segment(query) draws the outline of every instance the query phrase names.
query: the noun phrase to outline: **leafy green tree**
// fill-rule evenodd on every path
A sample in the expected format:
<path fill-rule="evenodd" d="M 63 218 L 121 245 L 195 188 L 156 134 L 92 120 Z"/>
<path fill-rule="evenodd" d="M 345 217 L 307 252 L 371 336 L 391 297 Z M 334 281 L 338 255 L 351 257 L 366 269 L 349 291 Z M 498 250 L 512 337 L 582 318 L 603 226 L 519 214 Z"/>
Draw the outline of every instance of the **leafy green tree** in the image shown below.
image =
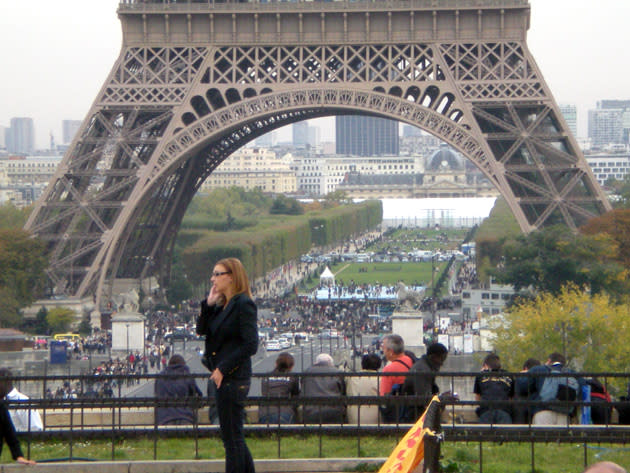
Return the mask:
<path fill-rule="evenodd" d="M 14 328 L 20 326 L 21 319 L 20 310 L 21 306 L 14 293 L 10 288 L 4 287 L 0 287 L 0 327 L 7 328 Z"/>
<path fill-rule="evenodd" d="M 92 327 L 90 322 L 88 318 L 83 318 L 80 323 L 78 327 L 78 333 L 84 336 L 88 336 L 90 335 L 92 331 Z"/>
<path fill-rule="evenodd" d="M 298 215 L 304 214 L 304 209 L 296 199 L 292 199 L 287 197 L 283 195 L 280 195 L 274 200 L 270 209 L 270 214 Z"/>
<path fill-rule="evenodd" d="M 616 260 L 626 267 L 630 267 L 630 209 L 616 209 L 598 217 L 589 220 L 586 225 L 580 228 L 581 233 L 588 235 L 596 235 L 604 233 L 610 236 L 616 242 Z"/>
<path fill-rule="evenodd" d="M 595 236 L 575 234 L 565 226 L 557 225 L 533 232 L 527 235 L 521 235 L 503 245 L 503 259 L 499 267 L 491 272 L 499 282 L 513 285 L 517 291 L 531 286 L 535 291 L 558 294 L 566 283 L 573 283 L 580 287 L 588 287 L 593 294 L 603 291 L 620 296 L 628 291 L 627 269 L 614 260 L 617 252 L 615 243 L 608 235 L 600 234 Z"/>
<path fill-rule="evenodd" d="M 257 188 L 250 191 L 237 187 L 214 189 L 209 195 L 195 196 L 187 209 L 186 214 L 182 222 L 182 228 L 208 229 L 218 231 L 228 231 L 252 226 L 257 224 L 257 216 L 268 215 L 272 199 Z"/>
<path fill-rule="evenodd" d="M 491 271 L 500 263 L 502 256 L 502 248 L 506 242 L 511 240 L 522 234 L 521 230 L 506 200 L 502 197 L 497 199 L 488 217 L 484 220 L 475 233 L 476 249 L 476 259 L 478 278 L 483 282 L 487 281 Z"/>
<path fill-rule="evenodd" d="M 23 227 L 30 213 L 31 208 L 24 208 L 20 209 L 11 203 L 0 205 L 0 229 L 4 230 L 9 229 L 18 229 Z"/>
<path fill-rule="evenodd" d="M 171 276 L 169 286 L 166 291 L 166 296 L 170 305 L 178 306 L 183 300 L 190 299 L 193 293 L 193 289 L 192 285 L 189 281 L 187 275 L 184 271 L 184 266 L 182 262 L 180 253 L 176 251 L 171 271 Z"/>
<path fill-rule="evenodd" d="M 329 208 L 334 207 L 340 204 L 347 203 L 351 200 L 347 196 L 346 192 L 342 190 L 336 190 L 325 195 L 323 204 L 325 208 Z"/>
<path fill-rule="evenodd" d="M 606 185 L 612 188 L 617 198 L 611 200 L 613 207 L 618 208 L 630 208 L 630 174 L 627 174 L 623 180 L 609 179 L 606 181 Z"/>
<path fill-rule="evenodd" d="M 503 314 L 492 319 L 491 325 L 494 333 L 492 343 L 496 352 L 501 356 L 504 366 L 514 371 L 519 371 L 524 361 L 530 357 L 539 358 L 543 363 L 551 352 L 562 352 L 575 370 L 587 371 L 623 372 L 627 370 L 627 361 L 630 356 L 630 346 L 627 342 L 627 334 L 630 327 L 630 320 L 627 315 L 630 311 L 630 304 L 617 304 L 605 293 L 592 295 L 574 285 L 566 285 L 556 294 L 542 293 L 532 300 L 522 302 L 511 307 Z"/>
<path fill-rule="evenodd" d="M 75 312 L 68 308 L 62 307 L 57 307 L 50 310 L 47 316 L 47 321 L 53 333 L 67 332 L 72 324 L 76 318 Z"/>
<path fill-rule="evenodd" d="M 0 288 L 9 290 L 21 308 L 32 303 L 42 293 L 46 280 L 44 271 L 48 264 L 44 251 L 43 245 L 39 240 L 31 238 L 29 234 L 22 230 L 8 229 L 10 230 L 0 230 L 0 266 L 3 270 L 0 274 Z"/>
<path fill-rule="evenodd" d="M 235 228 L 235 221 L 236 220 L 232 215 L 230 211 L 228 209 L 226 217 L 226 230 L 229 231 Z"/>
<path fill-rule="evenodd" d="M 37 312 L 34 323 L 32 327 L 33 332 L 37 334 L 50 334 L 50 329 L 48 325 L 47 319 L 48 311 L 46 307 L 43 307 Z"/>

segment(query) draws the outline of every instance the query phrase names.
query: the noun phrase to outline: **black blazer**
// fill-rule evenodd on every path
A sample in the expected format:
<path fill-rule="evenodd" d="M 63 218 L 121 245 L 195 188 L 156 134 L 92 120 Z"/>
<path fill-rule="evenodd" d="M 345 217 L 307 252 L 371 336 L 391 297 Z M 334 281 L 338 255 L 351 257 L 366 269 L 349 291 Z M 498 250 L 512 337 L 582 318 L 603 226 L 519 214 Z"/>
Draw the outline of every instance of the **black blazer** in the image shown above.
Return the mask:
<path fill-rule="evenodd" d="M 205 336 L 205 352 L 204 356 L 207 368 L 211 371 L 218 367 L 225 379 L 249 379 L 252 373 L 251 358 L 257 351 L 258 343 L 257 308 L 253 301 L 245 294 L 238 294 L 233 296 L 225 307 L 214 305 L 209 307 L 206 300 L 201 300 L 201 311 L 197 323 L 197 333 Z"/>
<path fill-rule="evenodd" d="M 0 401 L 0 454 L 2 450 L 3 439 L 6 442 L 10 449 L 12 457 L 15 461 L 19 457 L 24 456 L 20 447 L 19 441 L 17 437 L 15 429 L 8 410 L 4 401 Z"/>

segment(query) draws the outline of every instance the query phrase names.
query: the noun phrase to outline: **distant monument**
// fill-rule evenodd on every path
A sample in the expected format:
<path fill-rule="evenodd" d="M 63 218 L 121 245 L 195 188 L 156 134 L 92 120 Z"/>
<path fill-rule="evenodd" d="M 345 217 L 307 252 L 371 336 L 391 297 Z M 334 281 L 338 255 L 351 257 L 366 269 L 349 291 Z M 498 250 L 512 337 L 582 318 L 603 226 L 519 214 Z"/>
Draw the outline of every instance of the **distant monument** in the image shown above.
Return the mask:
<path fill-rule="evenodd" d="M 398 306 L 404 310 L 416 309 L 421 305 L 424 297 L 424 291 L 417 291 L 408 289 L 404 283 L 400 282 L 397 285 Z"/>
<path fill-rule="evenodd" d="M 135 289 L 131 289 L 129 292 L 117 295 L 112 298 L 118 308 L 117 312 L 112 316 L 112 351 L 123 352 L 127 353 L 131 352 L 144 351 L 145 336 L 145 317 L 138 312 L 139 304 L 139 295 Z"/>
<path fill-rule="evenodd" d="M 139 295 L 135 288 L 131 288 L 128 292 L 119 294 L 112 297 L 113 302 L 115 303 L 119 311 L 122 309 L 122 312 L 131 313 L 137 313 L 139 308 Z"/>
<path fill-rule="evenodd" d="M 391 317 L 392 323 L 392 333 L 398 334 L 403 337 L 405 344 L 405 348 L 410 350 L 419 355 L 425 353 L 424 340 L 424 330 L 423 326 L 424 320 L 420 308 L 423 299 L 424 293 L 417 291 L 408 289 L 401 281 L 397 286 L 398 304 Z"/>

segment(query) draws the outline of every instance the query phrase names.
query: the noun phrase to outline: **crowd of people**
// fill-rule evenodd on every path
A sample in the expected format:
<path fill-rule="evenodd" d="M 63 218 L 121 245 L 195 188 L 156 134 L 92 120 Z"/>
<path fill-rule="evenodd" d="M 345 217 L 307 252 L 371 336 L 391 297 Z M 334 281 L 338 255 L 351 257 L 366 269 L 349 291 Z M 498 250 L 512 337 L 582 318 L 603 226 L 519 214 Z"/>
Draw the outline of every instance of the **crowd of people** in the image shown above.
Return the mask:
<path fill-rule="evenodd" d="M 330 284 L 322 283 L 315 293 L 315 298 L 319 300 L 362 300 L 396 300 L 398 288 L 392 285 L 370 284 L 357 284 L 351 280 L 349 284 L 345 285 L 342 279 Z M 424 289 L 419 287 L 420 290 Z"/>
<path fill-rule="evenodd" d="M 404 341 L 399 335 L 389 334 L 381 340 L 380 353 L 372 351 L 366 352 L 361 356 L 361 371 L 349 373 L 347 366 L 335 367 L 331 356 L 325 353 L 319 355 L 312 366 L 305 370 L 305 376 L 289 375 L 294 361 L 289 353 L 281 353 L 276 362 L 276 369 L 263 380 L 263 397 L 282 398 L 282 402 L 267 401 L 261 408 L 260 422 L 279 423 L 339 423 L 414 422 L 422 413 L 434 395 L 439 394 L 442 399 L 458 400 L 458 394 L 440 391 L 435 379 L 448 356 L 448 349 L 440 343 L 429 344 L 425 354 L 418 358 L 411 351 L 405 350 Z M 604 385 L 595 378 L 580 378 L 565 367 L 566 361 L 561 353 L 553 352 L 544 363 L 530 357 L 524 364 L 522 377 L 507 373 L 502 367 L 500 357 L 492 352 L 486 356 L 479 372 L 474 379 L 473 394 L 478 406 L 475 410 L 479 423 L 495 424 L 567 425 L 574 423 L 610 424 L 612 417 L 611 399 Z M 380 397 L 381 401 L 370 399 L 365 403 L 349 398 L 357 396 Z M 413 396 L 412 402 L 399 396 Z M 327 401 L 312 401 L 321 396 Z M 587 403 L 588 409 L 581 406 L 580 401 Z M 320 376 L 326 372 L 331 376 Z"/>
<path fill-rule="evenodd" d="M 335 365 L 332 356 L 327 353 L 320 353 L 310 367 L 305 370 L 303 376 L 290 376 L 294 358 L 288 353 L 281 353 L 276 360 L 276 367 L 262 383 L 262 396 L 268 399 L 259 408 L 259 421 L 263 423 L 291 423 L 298 422 L 322 424 L 330 423 L 335 424 L 349 422 L 367 424 L 381 422 L 410 422 L 420 415 L 434 394 L 439 392 L 435 378 L 447 355 L 447 349 L 441 344 L 429 345 L 427 353 L 418 359 L 411 352 L 405 351 L 403 339 L 397 335 L 386 335 L 382 341 L 382 356 L 375 352 L 365 353 L 361 358 L 361 370 L 351 374 Z M 412 406 L 390 402 L 392 394 L 416 394 L 417 404 Z M 363 403 L 356 400 L 356 396 L 367 396 L 372 398 L 369 402 Z M 411 374 L 407 376 L 399 374 L 407 371 Z M 382 396 L 382 401 L 375 400 Z"/>
<path fill-rule="evenodd" d="M 336 366 L 330 353 L 319 353 L 313 364 L 298 377 L 290 375 L 295 361 L 290 353 L 280 353 L 275 368 L 262 382 L 262 394 L 265 401 L 259 408 L 259 421 L 266 423 L 338 424 L 342 423 L 415 422 L 436 394 L 443 399 L 458 400 L 455 393 L 441 391 L 435 380 L 448 355 L 448 349 L 440 343 L 430 344 L 421 358 L 405 348 L 403 337 L 390 333 L 381 340 L 382 357 L 373 352 L 363 353 L 360 376 L 351 375 Z M 211 279 L 213 284 L 206 300 L 202 301 L 196 328 L 197 334 L 205 336 L 204 364 L 210 372 L 208 395 L 213 399 L 212 406 L 218 418 L 226 455 L 226 472 L 254 472 L 254 463 L 243 434 L 245 399 L 249 391 L 252 373 L 251 357 L 257 352 L 259 341 L 258 310 L 242 265 L 236 258 L 225 258 L 214 266 Z M 581 399 L 582 387 L 589 385 L 591 393 L 600 394 L 605 403 L 599 412 L 591 406 L 592 422 L 608 423 L 610 419 L 610 399 L 600 382 L 580 378 L 565 367 L 566 361 L 560 353 L 551 353 L 545 363 L 529 358 L 523 368 L 527 375 L 513 376 L 503 370 L 497 354 L 488 354 L 474 382 L 474 394 L 479 406 L 476 411 L 480 423 L 503 424 L 518 422 L 546 425 L 568 425 L 577 411 L 574 401 Z M 150 366 L 166 375 L 155 382 L 155 396 L 160 402 L 156 408 L 156 422 L 161 425 L 194 424 L 196 412 L 181 399 L 202 396 L 182 356 L 173 354 L 167 362 L 169 347 L 160 343 L 167 329 L 162 316 L 154 327 L 155 343 L 148 354 L 131 353 L 123 360 L 110 360 L 94 368 L 94 377 L 113 374 L 123 375 L 148 373 Z M 305 299 L 291 306 L 296 317 L 272 317 L 263 324 L 278 325 L 290 322 L 293 330 L 308 323 L 313 330 L 333 323 L 339 327 L 370 331 L 370 315 L 375 308 L 370 301 L 330 301 L 326 303 Z M 113 387 L 109 378 L 99 385 L 97 381 L 88 383 L 89 394 L 77 391 L 83 387 L 65 384 L 51 396 L 69 398 L 85 395 L 112 395 Z M 24 458 L 15 439 L 15 427 L 5 405 L 1 402 L 2 433 L 9 444 L 14 459 L 25 464 L 35 463 Z M 28 400 L 3 380 L 11 376 L 0 372 L 0 392 L 13 402 Z M 88 340 L 71 345 L 71 351 L 78 353 L 101 349 L 99 343 Z M 587 471 L 615 471 L 616 465 L 599 464 Z M 413 396 L 410 402 L 401 402 L 401 396 Z M 285 302 L 278 300 L 274 303 L 288 310 Z M 369 402 L 357 401 L 357 397 L 371 397 Z M 533 402 L 514 403 L 515 398 Z"/>

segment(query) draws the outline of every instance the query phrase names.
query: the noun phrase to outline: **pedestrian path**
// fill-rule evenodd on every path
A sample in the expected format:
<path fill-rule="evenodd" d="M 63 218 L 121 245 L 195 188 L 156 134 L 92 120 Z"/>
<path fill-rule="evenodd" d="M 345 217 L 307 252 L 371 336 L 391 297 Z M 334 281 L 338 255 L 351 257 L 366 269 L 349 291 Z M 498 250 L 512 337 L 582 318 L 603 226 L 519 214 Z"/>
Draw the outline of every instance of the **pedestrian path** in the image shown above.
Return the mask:
<path fill-rule="evenodd" d="M 42 461 L 27 468 L 29 473 L 92 473 L 96 472 L 119 473 L 223 473 L 225 469 L 225 460 L 181 460 L 149 461 L 118 461 L 110 462 L 94 461 L 50 462 Z M 373 471 L 375 467 L 385 462 L 386 458 L 310 458 L 308 459 L 264 459 L 254 460 L 255 468 L 258 473 L 329 473 L 353 471 Z M 15 463 L 2 465 L 2 472 L 7 473 L 23 473 L 26 468 L 22 465 Z M 357 469 L 359 465 L 367 467 L 363 470 Z"/>

